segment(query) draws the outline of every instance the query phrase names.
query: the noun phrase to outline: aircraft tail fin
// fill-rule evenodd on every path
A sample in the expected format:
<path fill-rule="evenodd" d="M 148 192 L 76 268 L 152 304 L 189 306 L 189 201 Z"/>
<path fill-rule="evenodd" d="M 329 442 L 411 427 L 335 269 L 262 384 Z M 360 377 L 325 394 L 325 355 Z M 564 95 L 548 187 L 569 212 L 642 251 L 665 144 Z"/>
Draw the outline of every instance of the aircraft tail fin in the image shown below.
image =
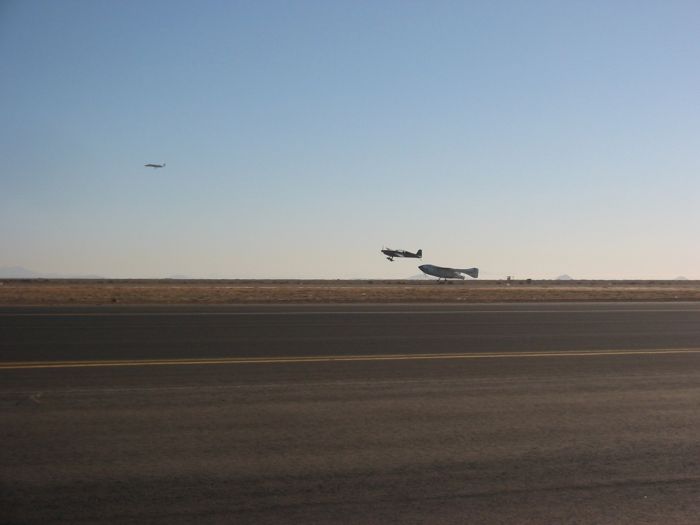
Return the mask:
<path fill-rule="evenodd" d="M 416 255 L 419 257 L 417 258 L 422 258 L 422 249 L 418 249 L 418 252 L 417 250 Z"/>
<path fill-rule="evenodd" d="M 478 278 L 479 273 L 479 269 L 477 268 L 471 268 L 467 269 L 463 269 L 457 270 L 461 273 L 468 275 L 473 278 Z"/>

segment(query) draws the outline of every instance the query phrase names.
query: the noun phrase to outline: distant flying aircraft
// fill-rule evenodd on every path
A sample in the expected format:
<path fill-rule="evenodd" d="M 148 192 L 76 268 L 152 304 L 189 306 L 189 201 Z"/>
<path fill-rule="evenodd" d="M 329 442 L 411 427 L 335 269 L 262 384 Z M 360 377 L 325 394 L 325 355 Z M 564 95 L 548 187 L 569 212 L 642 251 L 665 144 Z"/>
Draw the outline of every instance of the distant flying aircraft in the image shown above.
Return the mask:
<path fill-rule="evenodd" d="M 165 162 L 161 164 L 153 163 L 148 163 L 144 165 L 145 167 L 156 168 L 163 168 L 167 165 L 166 164 Z"/>
<path fill-rule="evenodd" d="M 380 251 L 386 255 L 388 260 L 393 262 L 393 257 L 414 258 L 422 258 L 422 250 L 420 249 L 415 253 L 410 252 L 405 250 L 393 250 L 388 248 L 384 248 Z"/>
<path fill-rule="evenodd" d="M 440 279 L 465 279 L 464 274 L 468 275 L 473 278 L 478 278 L 479 272 L 479 268 L 459 269 L 441 267 L 428 264 L 419 266 L 419 269 L 426 274 L 437 277 Z"/>

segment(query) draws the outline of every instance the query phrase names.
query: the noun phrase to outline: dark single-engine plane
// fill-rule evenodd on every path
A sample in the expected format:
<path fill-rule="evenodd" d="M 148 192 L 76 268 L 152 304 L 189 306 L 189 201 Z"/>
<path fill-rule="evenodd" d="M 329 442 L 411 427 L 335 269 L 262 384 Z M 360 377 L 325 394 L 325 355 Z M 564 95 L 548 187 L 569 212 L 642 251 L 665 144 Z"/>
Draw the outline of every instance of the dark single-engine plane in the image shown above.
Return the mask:
<path fill-rule="evenodd" d="M 388 260 L 393 262 L 394 257 L 413 258 L 418 258 L 418 259 L 422 258 L 422 250 L 420 249 L 415 253 L 410 252 L 405 250 L 393 250 L 388 248 L 384 248 L 380 251 L 385 255 L 386 255 Z"/>

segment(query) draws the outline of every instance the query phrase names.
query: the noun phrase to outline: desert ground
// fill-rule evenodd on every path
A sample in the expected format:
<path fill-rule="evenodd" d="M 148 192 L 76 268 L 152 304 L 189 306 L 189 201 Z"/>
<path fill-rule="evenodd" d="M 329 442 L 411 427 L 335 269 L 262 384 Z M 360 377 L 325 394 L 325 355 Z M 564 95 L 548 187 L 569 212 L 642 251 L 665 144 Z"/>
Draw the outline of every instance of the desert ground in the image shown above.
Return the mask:
<path fill-rule="evenodd" d="M 434 280 L 137 280 L 102 279 L 98 280 L 42 279 L 0 279 L 0 305 L 11 306 L 34 305 L 191 304 L 342 303 L 447 303 L 606 301 L 700 301 L 700 281 L 627 281 L 487 280 L 452 281 L 439 283 Z"/>

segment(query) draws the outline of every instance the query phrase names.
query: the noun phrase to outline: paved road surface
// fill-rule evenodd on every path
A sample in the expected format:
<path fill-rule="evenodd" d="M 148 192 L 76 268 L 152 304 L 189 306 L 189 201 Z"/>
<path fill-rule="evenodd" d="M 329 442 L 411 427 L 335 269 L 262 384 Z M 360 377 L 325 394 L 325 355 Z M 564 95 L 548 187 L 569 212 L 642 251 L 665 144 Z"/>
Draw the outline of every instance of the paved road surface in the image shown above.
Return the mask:
<path fill-rule="evenodd" d="M 598 304 L 358 306 L 0 309 L 0 522 L 19 523 L 281 523 L 697 523 L 700 502 L 700 305 L 693 303 Z"/>

